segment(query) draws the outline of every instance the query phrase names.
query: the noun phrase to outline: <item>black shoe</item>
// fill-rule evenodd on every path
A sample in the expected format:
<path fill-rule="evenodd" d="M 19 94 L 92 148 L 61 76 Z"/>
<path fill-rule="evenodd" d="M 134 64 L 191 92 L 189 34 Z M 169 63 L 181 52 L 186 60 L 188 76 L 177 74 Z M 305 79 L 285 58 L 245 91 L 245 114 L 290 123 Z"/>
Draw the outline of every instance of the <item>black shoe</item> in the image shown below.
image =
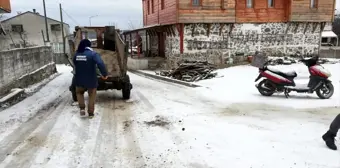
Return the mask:
<path fill-rule="evenodd" d="M 337 146 L 335 144 L 335 139 L 336 135 L 335 135 L 328 131 L 328 132 L 325 133 L 322 137 L 322 138 L 325 142 L 328 148 L 332 149 L 333 150 L 337 150 Z"/>
<path fill-rule="evenodd" d="M 94 113 L 87 113 L 89 114 L 89 118 L 92 119 L 94 117 Z"/>

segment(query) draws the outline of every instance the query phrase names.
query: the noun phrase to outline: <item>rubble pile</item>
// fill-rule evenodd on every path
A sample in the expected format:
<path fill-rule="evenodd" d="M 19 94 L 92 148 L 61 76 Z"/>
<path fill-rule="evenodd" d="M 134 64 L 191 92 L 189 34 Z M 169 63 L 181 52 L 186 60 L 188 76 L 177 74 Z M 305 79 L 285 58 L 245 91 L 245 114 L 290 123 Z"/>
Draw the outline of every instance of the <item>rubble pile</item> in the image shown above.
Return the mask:
<path fill-rule="evenodd" d="M 184 81 L 191 82 L 207 79 L 209 79 L 213 78 L 217 76 L 217 73 L 213 73 L 213 71 L 217 69 L 214 65 L 207 63 L 209 62 L 193 61 L 186 61 L 184 62 L 179 64 L 179 67 L 173 70 L 156 72 L 157 75 L 164 76 Z"/>

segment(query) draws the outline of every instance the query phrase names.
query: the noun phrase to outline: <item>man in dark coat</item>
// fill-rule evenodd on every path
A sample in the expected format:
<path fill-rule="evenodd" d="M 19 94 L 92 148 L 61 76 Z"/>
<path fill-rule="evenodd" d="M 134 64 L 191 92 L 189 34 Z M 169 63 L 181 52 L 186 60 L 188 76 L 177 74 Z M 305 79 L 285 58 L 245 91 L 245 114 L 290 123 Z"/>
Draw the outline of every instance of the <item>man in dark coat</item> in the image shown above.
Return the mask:
<path fill-rule="evenodd" d="M 99 54 L 94 51 L 90 48 L 92 43 L 87 39 L 85 39 L 80 42 L 77 51 L 73 59 L 73 62 L 75 66 L 75 78 L 76 92 L 80 110 L 80 116 L 86 116 L 85 110 L 85 106 L 84 93 L 87 89 L 89 95 L 88 106 L 88 114 L 91 119 L 94 115 L 95 101 L 97 88 L 98 84 L 97 73 L 97 67 L 98 67 L 103 77 L 103 79 L 107 79 L 107 71 L 105 65 L 102 60 Z"/>
<path fill-rule="evenodd" d="M 335 118 L 331 124 L 329 129 L 322 137 L 328 147 L 333 150 L 337 150 L 337 146 L 335 144 L 335 138 L 337 135 L 338 131 L 340 128 L 340 114 L 338 114 Z"/>

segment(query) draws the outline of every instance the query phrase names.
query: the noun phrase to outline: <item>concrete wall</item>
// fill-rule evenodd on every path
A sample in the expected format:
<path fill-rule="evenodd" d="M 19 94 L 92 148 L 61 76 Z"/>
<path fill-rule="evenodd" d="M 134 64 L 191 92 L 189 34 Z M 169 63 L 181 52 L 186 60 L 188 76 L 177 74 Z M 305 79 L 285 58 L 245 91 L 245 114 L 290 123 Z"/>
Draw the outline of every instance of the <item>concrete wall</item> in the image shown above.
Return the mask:
<path fill-rule="evenodd" d="M 29 46 L 43 46 L 44 44 L 43 37 L 41 31 L 42 30 L 44 31 L 45 41 L 46 39 L 45 22 L 44 18 L 37 14 L 32 13 L 28 12 L 1 23 L 8 34 L 5 36 L 0 38 L 0 50 L 12 49 L 11 46 L 12 43 L 11 36 L 15 44 L 19 44 L 23 42 L 23 41 L 20 37 L 19 33 L 13 32 L 11 30 L 11 25 L 23 25 L 24 32 L 22 36 Z M 62 35 L 61 31 L 51 31 L 51 24 L 59 24 L 61 23 L 50 19 L 48 19 L 48 26 L 50 38 L 51 46 L 55 43 L 62 43 Z M 68 25 L 64 24 L 65 35 L 69 34 L 70 30 Z M 69 50 L 69 45 L 66 39 L 66 45 L 67 53 Z M 60 47 L 55 47 L 54 51 L 55 50 L 60 51 Z"/>
<path fill-rule="evenodd" d="M 302 55 L 317 54 L 320 40 L 320 24 L 314 24 L 302 23 L 289 25 L 288 23 L 265 23 L 261 24 L 234 24 L 234 27 L 230 24 L 211 24 L 209 35 L 208 37 L 208 28 L 206 24 L 186 24 L 184 27 L 184 53 L 180 55 L 179 41 L 179 34 L 175 26 L 172 28 L 176 31 L 176 36 L 167 36 L 165 41 L 167 62 L 169 68 L 175 67 L 178 61 L 185 60 L 206 60 L 214 64 L 226 64 L 239 62 L 244 60 L 245 56 L 236 56 L 239 55 L 250 55 L 257 51 L 263 51 L 272 56 L 294 55 L 299 51 Z M 153 51 L 157 46 L 157 40 L 152 40 L 151 47 Z"/>
<path fill-rule="evenodd" d="M 69 64 L 69 62 L 66 58 L 63 53 L 53 53 L 53 60 L 55 63 L 56 64 Z"/>
<path fill-rule="evenodd" d="M 130 57 L 128 57 L 127 64 L 128 69 L 131 70 L 144 70 L 148 69 L 148 60 L 146 59 L 134 59 Z"/>
<path fill-rule="evenodd" d="M 320 50 L 320 58 L 335 58 L 340 59 L 340 47 L 321 47 Z"/>
<path fill-rule="evenodd" d="M 29 85 L 39 81 L 47 77 L 56 72 L 56 67 L 53 61 L 53 56 L 52 51 L 50 47 L 44 47 L 36 47 L 21 49 L 17 49 L 5 51 L 0 51 L 0 95 L 1 95 L 9 91 L 13 88 L 18 87 L 25 87 Z"/>

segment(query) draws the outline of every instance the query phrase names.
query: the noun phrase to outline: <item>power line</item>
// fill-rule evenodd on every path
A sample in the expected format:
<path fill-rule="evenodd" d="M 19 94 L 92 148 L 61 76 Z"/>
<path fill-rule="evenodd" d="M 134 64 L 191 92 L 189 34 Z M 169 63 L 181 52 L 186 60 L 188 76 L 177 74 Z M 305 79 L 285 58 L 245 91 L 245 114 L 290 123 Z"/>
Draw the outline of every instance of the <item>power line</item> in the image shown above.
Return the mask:
<path fill-rule="evenodd" d="M 80 25 L 74 18 L 73 20 L 73 16 L 72 18 L 62 7 L 62 9 L 67 16 L 74 22 L 77 23 L 75 24 L 79 26 Z"/>

